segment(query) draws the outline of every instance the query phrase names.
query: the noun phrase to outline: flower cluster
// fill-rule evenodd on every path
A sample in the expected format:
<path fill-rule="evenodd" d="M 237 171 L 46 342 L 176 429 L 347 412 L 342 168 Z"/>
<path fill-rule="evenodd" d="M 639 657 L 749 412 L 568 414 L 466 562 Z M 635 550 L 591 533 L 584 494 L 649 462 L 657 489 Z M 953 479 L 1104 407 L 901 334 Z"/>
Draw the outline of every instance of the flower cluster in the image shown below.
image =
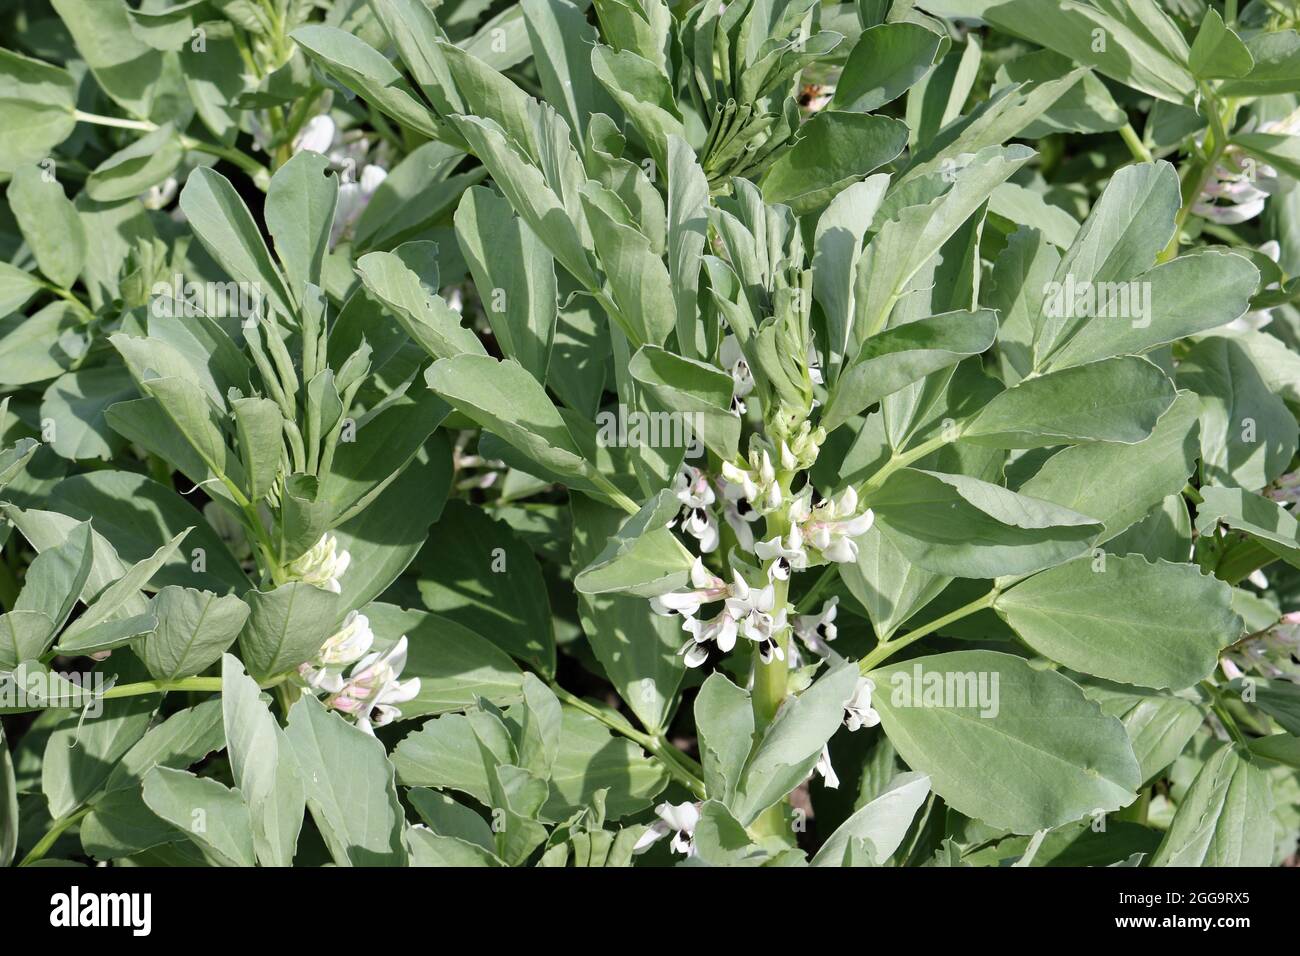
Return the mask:
<path fill-rule="evenodd" d="M 1240 643 L 1221 659 L 1222 670 L 1229 679 L 1238 679 L 1251 672 L 1270 679 L 1283 679 L 1300 682 L 1300 610 L 1283 615 L 1278 622 L 1265 632 Z"/>
<path fill-rule="evenodd" d="M 375 636 L 367 616 L 353 610 L 348 613 L 339 629 L 323 643 L 312 660 L 299 665 L 299 676 L 311 691 L 324 694 L 326 706 L 353 718 L 359 728 L 368 733 L 402 716 L 396 705 L 412 700 L 420 692 L 420 678 L 399 679 L 406 662 L 408 643 L 405 635 L 382 652 L 373 650 Z M 350 554 L 345 550 L 339 550 L 336 536 L 324 534 L 314 547 L 289 565 L 288 570 L 294 578 L 336 594 L 341 592 L 340 579 L 350 564 Z"/>
<path fill-rule="evenodd" d="M 1238 146 L 1226 148 L 1191 208 L 1196 214 L 1220 225 L 1235 225 L 1257 217 L 1263 211 L 1269 197 L 1280 190 L 1282 183 L 1277 169 L 1244 154 Z M 1259 129 L 1260 133 L 1290 136 L 1300 132 L 1300 109 L 1285 118 L 1263 124 Z M 1244 126 L 1239 132 L 1251 132 L 1254 121 Z"/>

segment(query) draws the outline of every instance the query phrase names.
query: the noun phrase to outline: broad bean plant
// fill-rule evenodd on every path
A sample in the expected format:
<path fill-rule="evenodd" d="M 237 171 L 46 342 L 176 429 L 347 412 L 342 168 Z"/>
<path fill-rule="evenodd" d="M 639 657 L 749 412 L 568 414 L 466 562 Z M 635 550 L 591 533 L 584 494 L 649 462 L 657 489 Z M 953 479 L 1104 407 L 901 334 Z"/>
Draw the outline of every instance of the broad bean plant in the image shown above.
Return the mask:
<path fill-rule="evenodd" d="M 63 862 L 166 866 L 1295 866 L 1300 824 L 1300 307 L 1300 7 L 1292 0 L 142 0 L 11 0 L 0 31 L 0 865 Z"/>

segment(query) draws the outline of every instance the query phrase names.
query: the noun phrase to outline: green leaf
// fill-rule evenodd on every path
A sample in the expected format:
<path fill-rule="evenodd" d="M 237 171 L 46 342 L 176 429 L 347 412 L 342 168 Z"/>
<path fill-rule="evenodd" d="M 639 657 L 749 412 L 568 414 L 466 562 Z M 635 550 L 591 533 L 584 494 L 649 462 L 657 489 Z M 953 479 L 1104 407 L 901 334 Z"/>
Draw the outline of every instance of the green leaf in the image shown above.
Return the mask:
<path fill-rule="evenodd" d="M 1101 294 L 1107 283 L 1123 282 L 1151 268 L 1175 231 L 1175 218 L 1181 203 L 1177 173 L 1168 162 L 1129 165 L 1114 173 L 1053 275 L 1054 288 L 1073 288 Z M 1097 324 L 1095 319 L 1075 314 L 1073 309 L 1057 309 L 1054 315 L 1048 312 L 1049 299 L 1044 295 L 1032 323 L 1035 330 L 1033 367 L 1039 368 L 1061 344 L 1067 341 L 1081 326 Z M 1106 323 L 1108 333 L 1114 323 Z"/>
<path fill-rule="evenodd" d="M 272 260 L 257 225 L 242 198 L 226 178 L 207 167 L 199 167 L 191 173 L 181 194 L 179 204 L 195 235 L 211 255 L 234 280 L 252 285 L 278 314 L 294 314 L 282 274 Z"/>
<path fill-rule="evenodd" d="M 238 793 L 210 778 L 201 778 L 180 770 L 159 766 L 150 770 L 144 777 L 143 797 L 150 810 L 185 834 L 218 866 L 255 866 L 252 831 L 247 808 Z"/>
<path fill-rule="evenodd" d="M 1294 29 L 1259 32 L 1245 43 L 1255 65 L 1245 77 L 1227 79 L 1218 87 L 1222 95 L 1232 97 L 1249 97 L 1291 93 L 1300 90 L 1300 36 Z"/>
<path fill-rule="evenodd" d="M 6 49 L 0 49 L 0 123 L 7 132 L 7 146 L 0 163 L 0 172 L 12 174 L 22 166 L 47 158 L 52 150 L 72 133 L 77 123 L 73 115 L 77 97 L 77 83 L 65 70 Z"/>
<path fill-rule="evenodd" d="M 102 713 L 93 720 L 83 722 L 82 715 L 74 711 L 62 717 L 46 741 L 40 775 L 42 791 L 46 798 L 50 815 L 56 819 L 80 807 L 104 786 L 115 766 L 146 732 L 162 697 L 155 694 L 102 702 Z"/>
<path fill-rule="evenodd" d="M 83 613 L 64 631 L 61 640 L 66 643 L 104 622 L 131 615 L 139 599 L 139 591 L 146 586 L 191 530 L 187 528 L 157 549 L 153 554 L 129 567 L 123 575 L 98 594 Z"/>
<path fill-rule="evenodd" d="M 283 430 L 284 420 L 279 406 L 272 399 L 251 397 L 232 400 L 231 406 L 237 433 L 241 464 L 247 481 L 246 494 L 250 501 L 257 501 L 266 496 L 281 475 L 284 456 Z"/>
<path fill-rule="evenodd" d="M 1058 369 L 1080 365 L 1115 355 L 1133 354 L 1224 325 L 1245 314 L 1260 279 L 1258 270 L 1243 256 L 1211 248 L 1191 253 L 1155 267 L 1119 289 L 1118 298 L 1112 300 L 1115 317 L 1103 311 L 1080 327 L 1076 334 L 1047 359 L 1043 367 Z M 1129 301 L 1128 311 L 1123 308 L 1126 287 Z"/>
<path fill-rule="evenodd" d="M 444 359 L 461 354 L 485 355 L 485 349 L 471 330 L 460 325 L 462 316 L 450 308 L 442 298 L 424 287 L 416 273 L 396 253 L 372 252 L 360 258 L 357 263 L 360 276 L 368 291 L 385 304 L 414 341 L 436 358 Z M 430 243 L 420 243 L 430 256 L 436 254 L 436 246 Z"/>
<path fill-rule="evenodd" d="M 304 301 L 306 284 L 320 286 L 322 265 L 328 248 L 331 228 L 334 223 L 339 187 L 337 176 L 330 170 L 330 160 L 317 153 L 303 149 L 277 170 L 270 180 L 264 211 L 265 220 L 290 288 L 298 302 Z"/>
<path fill-rule="evenodd" d="M 607 284 L 617 309 L 611 316 L 634 346 L 662 344 L 675 326 L 675 305 L 669 273 L 661 257 L 652 247 L 648 238 L 630 222 L 630 215 L 614 195 L 592 181 L 582 189 L 581 198 L 597 256 L 605 273 Z"/>
<path fill-rule="evenodd" d="M 211 592 L 171 585 L 162 589 L 151 602 L 150 609 L 157 620 L 157 629 L 136 647 L 137 652 L 154 679 L 170 681 L 198 674 L 217 661 L 237 638 L 249 614 L 248 606 L 233 594 L 219 597 Z"/>
<path fill-rule="evenodd" d="M 589 644 L 614 687 L 646 729 L 655 734 L 668 726 L 677 689 L 685 673 L 685 664 L 677 652 L 684 640 L 678 618 L 649 614 L 643 597 L 614 593 L 596 595 L 578 594 L 579 619 Z M 572 566 L 585 567 L 596 558 L 608 539 L 616 534 L 624 514 L 577 494 L 570 500 L 573 516 Z"/>
<path fill-rule="evenodd" d="M 848 57 L 835 88 L 832 105 L 835 109 L 859 112 L 874 111 L 890 102 L 907 90 L 932 68 L 945 38 L 916 22 L 901 21 L 880 24 L 863 31 Z"/>
<path fill-rule="evenodd" d="M 858 549 L 858 561 L 839 565 L 841 579 L 852 595 L 864 608 L 879 640 L 888 640 L 902 624 L 940 594 L 951 581 L 950 577 L 929 572 L 908 561 L 880 528 L 873 525 L 865 534 L 855 539 Z"/>
<path fill-rule="evenodd" d="M 576 480 L 583 487 L 588 487 L 594 470 L 575 441 L 564 418 L 558 412 L 543 388 L 522 366 L 512 360 L 500 361 L 485 355 L 464 355 L 440 359 L 427 370 L 425 377 L 430 387 L 464 414 L 555 474 Z"/>
<path fill-rule="evenodd" d="M 811 861 L 813 866 L 842 866 L 846 864 L 851 841 L 864 840 L 869 842 L 877 862 L 888 860 L 902 843 L 917 812 L 930 794 L 930 780 L 925 774 L 911 772 L 898 775 L 882 792 L 856 811 L 830 835 Z"/>
<path fill-rule="evenodd" d="M 1208 8 L 1191 46 L 1188 64 L 1193 75 L 1201 79 L 1241 78 L 1250 75 L 1255 65 L 1254 59 L 1246 45 L 1233 30 L 1225 26 L 1223 19 L 1215 9 Z"/>
<path fill-rule="evenodd" d="M 81 273 L 87 255 L 87 236 L 74 206 L 66 197 L 59 181 L 36 165 L 24 165 L 15 171 L 7 189 L 9 207 L 42 273 L 59 288 L 71 288 Z"/>
<path fill-rule="evenodd" d="M 307 804 L 336 865 L 345 866 L 402 866 L 407 860 L 401 837 L 406 821 L 396 793 L 394 768 L 380 742 L 321 705 L 314 697 L 302 696 L 290 710 L 287 733 L 306 783 Z"/>
<path fill-rule="evenodd" d="M 427 137 L 438 138 L 441 132 L 436 118 L 422 105 L 396 68 L 379 52 L 362 40 L 343 30 L 328 26 L 314 24 L 298 27 L 289 35 L 324 72 L 347 88 L 359 90 L 368 102 L 401 124 Z"/>
<path fill-rule="evenodd" d="M 988 309 L 972 312 L 951 312 L 899 324 L 867 339 L 839 377 L 820 423 L 829 432 L 881 399 L 937 371 L 950 367 L 965 358 L 985 351 L 994 343 L 998 328 L 997 315 Z"/>
<path fill-rule="evenodd" d="M 13 762 L 3 730 L 0 726 L 0 866 L 8 867 L 13 861 L 18 841 L 20 825 L 18 795 Z"/>
<path fill-rule="evenodd" d="M 843 189 L 899 156 L 907 144 L 907 126 L 899 120 L 857 112 L 843 112 L 833 109 L 820 112 L 800 129 L 800 138 L 773 163 L 762 180 L 763 198 L 770 203 L 785 203 L 798 215 L 822 209 Z"/>
<path fill-rule="evenodd" d="M 16 313 L 0 320 L 0 385 L 15 386 L 52 379 L 62 374 L 72 362 L 57 344 L 61 336 L 80 325 L 78 315 L 66 301 L 57 301 L 45 306 L 31 316 Z"/>
<path fill-rule="evenodd" d="M 1000 595 L 993 605 L 1031 648 L 1071 669 L 1115 681 L 1159 688 L 1183 689 L 1211 675 L 1221 650 L 1241 637 L 1242 621 L 1232 610 L 1231 590 L 1228 585 L 1188 564 L 1152 563 L 1137 555 L 1125 557 L 1081 558 L 1031 577 Z"/>
<path fill-rule="evenodd" d="M 62 457 L 73 460 L 93 458 L 108 459 L 123 448 L 124 441 L 109 429 L 105 417 L 106 409 L 115 403 L 136 398 L 138 393 L 133 380 L 125 369 L 116 365 L 80 368 L 66 373 L 49 385 L 43 395 L 40 410 L 41 418 L 53 423 L 50 447 Z"/>
<path fill-rule="evenodd" d="M 240 662 L 230 654 L 222 655 L 222 697 L 223 721 L 233 781 L 248 808 L 255 855 L 262 866 L 288 866 L 292 864 L 304 812 L 304 785 L 287 736 L 273 717 L 256 682 L 246 675 Z"/>
<path fill-rule="evenodd" d="M 1061 825 L 1099 810 L 1109 812 L 1131 803 L 1141 781 L 1138 765 L 1121 722 L 1105 714 L 1068 678 L 1049 670 L 1036 670 L 1019 657 L 988 651 L 962 651 L 929 656 L 876 669 L 868 675 L 877 685 L 871 704 L 879 712 L 885 732 L 909 767 L 929 775 L 933 789 L 953 809 L 998 828 L 1026 834 Z M 977 689 L 984 680 L 984 701 Z"/>
<path fill-rule="evenodd" d="M 1159 367 L 1139 357 L 1121 357 L 1061 370 L 1026 379 L 992 399 L 961 430 L 962 440 L 1005 448 L 1031 448 L 1095 441 L 1135 444 L 1148 438 L 1177 395 L 1173 384 Z"/>
<path fill-rule="evenodd" d="M 557 317 L 556 284 L 553 258 L 543 242 L 513 212 L 508 202 L 486 188 L 476 187 L 466 191 L 455 214 L 456 236 L 469 265 L 489 322 L 505 356 L 516 360 L 538 380 L 545 384 Z"/>
<path fill-rule="evenodd" d="M 749 756 L 755 727 L 753 707 L 750 694 L 734 684 L 721 673 L 713 673 L 705 680 L 695 699 L 694 715 L 706 790 L 711 797 L 727 805 L 734 802 L 742 771 Z"/>
<path fill-rule="evenodd" d="M 96 202 L 112 203 L 135 198 L 174 175 L 185 155 L 184 149 L 173 125 L 168 123 L 136 140 L 103 161 L 91 172 L 86 181 L 86 194 Z"/>
<path fill-rule="evenodd" d="M 822 748 L 838 728 L 844 716 L 844 704 L 852 697 L 859 672 L 855 664 L 848 662 L 828 671 L 798 696 L 786 701 L 756 744 L 746 763 L 738 784 L 732 809 L 738 820 L 747 825 L 755 820 L 761 812 L 781 799 L 808 777 L 821 754 Z"/>
<path fill-rule="evenodd" d="M 451 450 L 447 439 L 435 434 L 411 463 L 364 508 L 333 531 L 341 547 L 352 555 L 352 563 L 341 581 L 340 607 L 358 607 L 378 598 L 409 566 L 425 543 L 430 524 L 437 519 L 447 498 L 452 478 Z"/>
<path fill-rule="evenodd" d="M 245 597 L 251 611 L 239 638 L 244 661 L 254 678 L 265 679 L 295 668 L 315 655 L 342 617 L 343 608 L 337 596 L 312 585 L 301 582 L 289 582 L 269 591 L 249 591 Z"/>
<path fill-rule="evenodd" d="M 1094 6 L 1070 0 L 1049 4 L 1026 0 L 1011 0 L 989 6 L 980 16 L 996 27 L 1054 50 L 1077 63 L 1085 64 L 1121 83 L 1173 103 L 1190 102 L 1196 84 L 1186 65 L 1189 51 L 1185 40 L 1154 0 L 1131 0 L 1131 7 L 1109 0 L 1103 5 Z"/>
<path fill-rule="evenodd" d="M 24 661 L 36 660 L 45 652 L 57 630 L 52 619 L 44 611 L 19 609 L 0 615 L 0 671 L 11 671 Z"/>
<path fill-rule="evenodd" d="M 668 261 L 676 312 L 676 329 L 679 348 L 685 357 L 692 358 L 699 354 L 697 336 L 699 275 L 708 231 L 709 185 L 693 151 L 685 141 L 673 135 L 668 142 L 668 214 L 667 233 Z"/>
<path fill-rule="evenodd" d="M 985 578 L 1028 573 L 1059 564 L 1091 549 L 1091 542 L 1102 530 L 1101 524 L 1078 512 L 969 477 L 905 469 L 890 476 L 882 487 L 867 499 L 883 532 L 906 557 L 927 570 L 956 577 Z"/>
<path fill-rule="evenodd" d="M 610 537 L 601 551 L 574 579 L 575 588 L 584 595 L 624 592 L 645 597 L 657 596 L 685 584 L 689 577 L 693 560 L 689 552 L 677 541 L 668 525 L 678 514 L 680 504 L 670 490 L 665 489 L 649 500 Z"/>
<path fill-rule="evenodd" d="M 1295 419 L 1282 399 L 1270 391 L 1256 369 L 1248 352 L 1230 336 L 1209 336 L 1195 343 L 1180 363 L 1177 372 L 1178 385 L 1196 392 L 1201 398 L 1200 431 L 1202 477 L 1217 484 L 1233 485 L 1248 489 L 1262 488 L 1285 472 L 1298 446 Z"/>
<path fill-rule="evenodd" d="M 1150 861 L 1151 866 L 1200 866 L 1205 867 L 1268 866 L 1272 864 L 1274 843 L 1272 814 L 1274 802 L 1268 775 L 1234 745 L 1225 745 L 1205 761 L 1179 805 L 1164 839 Z"/>
<path fill-rule="evenodd" d="M 22 590 L 13 603 L 14 612 L 38 612 L 50 621 L 51 627 L 44 637 L 50 638 L 63 627 L 86 586 L 92 568 L 93 554 L 91 523 L 86 521 L 73 528 L 64 541 L 40 552 L 27 569 Z M 10 637 L 14 636 L 13 628 L 22 619 L 16 619 L 10 623 Z M 37 653 L 29 656 L 38 656 L 43 647 Z M 27 618 L 22 624 L 31 623 Z M 20 656 L 16 660 L 26 659 Z"/>
<path fill-rule="evenodd" d="M 1106 526 L 1096 544 L 1111 540 L 1141 519 L 1168 496 L 1179 494 L 1194 471 L 1198 454 L 1197 425 L 1198 403 L 1194 395 L 1183 390 L 1157 424 L 1150 437 L 1135 444 L 1095 443 L 1070 446 L 1052 456 L 1019 490 L 1023 493 L 1093 517 Z"/>
<path fill-rule="evenodd" d="M 612 734 L 603 724 L 587 714 L 565 706 L 559 746 L 550 778 L 550 793 L 542 811 L 551 819 L 564 819 L 580 809 L 590 806 L 598 791 L 605 790 L 605 811 L 608 819 L 616 820 L 647 807 L 668 783 L 669 777 L 661 764 L 652 760 L 630 741 Z"/>
<path fill-rule="evenodd" d="M 1212 534 L 1216 523 L 1221 521 L 1230 528 L 1250 535 L 1258 540 L 1279 558 L 1300 569 L 1300 523 L 1283 505 L 1241 489 L 1210 486 L 1202 489 L 1202 501 L 1197 507 L 1196 528 L 1201 535 Z"/>
<path fill-rule="evenodd" d="M 549 674 L 555 667 L 555 649 L 549 603 L 541 569 L 533 552 L 503 523 L 493 519 L 484 510 L 456 500 L 445 508 L 416 564 L 417 582 L 424 607 L 489 639 L 500 648 Z"/>
<path fill-rule="evenodd" d="M 171 553 L 152 579 L 153 586 L 197 586 L 221 593 L 246 591 L 251 584 L 222 538 L 184 498 L 168 487 L 135 472 L 103 470 L 73 476 L 60 482 L 49 496 L 49 504 L 68 516 L 89 520 L 124 560 L 132 562 L 147 559 L 159 546 L 187 528 L 193 529 L 185 539 L 186 547 Z"/>
<path fill-rule="evenodd" d="M 687 423 L 682 436 L 690 446 L 699 440 L 723 460 L 731 461 L 737 457 L 741 423 L 730 407 L 735 383 L 729 374 L 707 363 L 679 356 L 654 345 L 645 345 L 632 356 L 627 372 L 642 386 L 663 412 L 679 417 Z"/>
<path fill-rule="evenodd" d="M 419 677 L 421 686 L 415 698 L 401 705 L 402 720 L 464 709 L 482 698 L 498 705 L 514 702 L 521 696 L 523 673 L 505 652 L 481 634 L 449 618 L 419 610 L 406 610 L 391 604 L 372 602 L 359 610 L 366 615 L 376 638 L 373 651 L 385 650 L 403 636 L 408 638 L 407 661 L 402 673 L 403 678 Z"/>

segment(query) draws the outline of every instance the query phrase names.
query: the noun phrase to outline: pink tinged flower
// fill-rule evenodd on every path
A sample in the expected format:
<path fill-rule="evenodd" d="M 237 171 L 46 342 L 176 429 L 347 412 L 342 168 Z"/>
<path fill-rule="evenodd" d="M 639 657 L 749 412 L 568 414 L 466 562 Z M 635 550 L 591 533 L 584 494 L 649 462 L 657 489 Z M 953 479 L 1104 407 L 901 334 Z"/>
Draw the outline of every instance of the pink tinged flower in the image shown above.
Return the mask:
<path fill-rule="evenodd" d="M 851 733 L 863 727 L 874 727 L 880 723 L 880 717 L 871 705 L 872 694 L 876 688 L 873 680 L 865 676 L 859 677 L 853 693 L 844 705 L 845 713 L 844 724 Z"/>
<path fill-rule="evenodd" d="M 1242 670 L 1233 662 L 1231 658 L 1226 657 L 1221 659 L 1220 663 L 1222 671 L 1227 679 L 1232 680 L 1239 679 L 1244 676 Z"/>
<path fill-rule="evenodd" d="M 324 642 L 314 659 L 300 666 L 299 672 L 309 686 L 315 690 L 333 694 L 341 691 L 345 683 L 343 671 L 369 653 L 374 640 L 374 635 L 367 617 L 354 610 L 348 614 L 339 630 Z"/>
<path fill-rule="evenodd" d="M 661 616 L 668 616 L 676 612 L 690 617 L 703 605 L 725 598 L 729 592 L 726 583 L 720 578 L 708 571 L 701 558 L 697 556 L 692 566 L 690 577 L 692 588 L 687 590 L 670 592 L 650 599 L 652 611 Z"/>
<path fill-rule="evenodd" d="M 644 852 L 655 843 L 671 833 L 673 838 L 670 845 L 673 851 L 689 856 L 695 855 L 693 839 L 695 830 L 700 818 L 699 804 L 690 802 L 674 805 L 665 802 L 654 809 L 660 818 L 648 828 L 633 847 L 633 852 L 638 854 Z"/>
<path fill-rule="evenodd" d="M 408 648 L 407 639 L 405 635 L 385 651 L 371 653 L 357 663 L 341 689 L 326 700 L 327 706 L 354 717 L 359 728 L 373 734 L 373 727 L 383 726 L 398 718 L 401 713 L 395 705 L 411 701 L 420 691 L 420 678 L 399 680 L 399 675 L 405 666 Z"/>

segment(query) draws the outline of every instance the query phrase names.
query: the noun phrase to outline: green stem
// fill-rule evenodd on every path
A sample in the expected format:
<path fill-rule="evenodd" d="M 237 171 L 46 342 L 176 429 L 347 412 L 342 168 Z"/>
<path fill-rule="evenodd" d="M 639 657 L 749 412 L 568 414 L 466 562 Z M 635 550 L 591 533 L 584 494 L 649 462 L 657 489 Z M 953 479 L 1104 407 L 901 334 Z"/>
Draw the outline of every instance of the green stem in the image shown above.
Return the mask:
<path fill-rule="evenodd" d="M 183 134 L 178 134 L 179 143 L 187 150 L 204 152 L 229 162 L 249 174 L 260 189 L 265 190 L 269 184 L 270 172 L 265 166 L 234 148 L 212 143 Z M 156 131 L 159 127 L 154 123 L 143 120 L 134 120 L 74 110 L 73 115 L 77 121 L 115 128 L 135 130 L 148 133 Z"/>
<path fill-rule="evenodd" d="M 1207 680 L 1199 682 L 1202 689 L 1209 697 L 1211 708 L 1224 726 L 1232 739 L 1243 751 L 1243 756 L 1249 756 L 1250 752 L 1247 739 L 1234 718 L 1221 699 L 1219 688 Z"/>
<path fill-rule="evenodd" d="M 1153 157 L 1151 153 L 1133 128 L 1131 124 L 1126 123 L 1119 130 L 1120 135 L 1133 156 L 1138 162 L 1147 163 L 1153 162 Z"/>
<path fill-rule="evenodd" d="M 687 755 L 681 752 L 662 736 L 655 736 L 636 730 L 623 719 L 612 716 L 606 711 L 573 694 L 553 682 L 549 686 L 560 700 L 596 719 L 612 730 L 632 740 L 657 759 L 674 778 L 701 799 L 706 797 L 701 768 Z"/>
<path fill-rule="evenodd" d="M 87 806 L 81 808 L 55 820 L 49 829 L 19 864 L 20 867 L 28 866 L 44 858 L 60 836 L 70 827 L 76 823 L 90 812 L 91 807 Z"/>
<path fill-rule="evenodd" d="M 1181 239 L 1181 235 L 1193 205 L 1201 194 L 1228 145 L 1228 139 L 1218 100 L 1209 88 L 1203 86 L 1202 90 L 1211 124 L 1211 128 L 1206 137 L 1206 145 L 1210 147 L 1204 158 L 1193 163 L 1185 169 L 1182 178 L 1181 206 L 1176 215 L 1174 232 L 1167 246 L 1156 259 L 1158 263 L 1170 261 L 1178 255 Z"/>
<path fill-rule="evenodd" d="M 923 458 L 959 437 L 946 434 L 942 433 L 922 443 L 907 451 L 893 455 L 889 461 L 859 488 L 859 495 L 862 496 L 881 487 L 891 474 Z"/>
<path fill-rule="evenodd" d="M 898 651 L 920 639 L 931 634 L 952 623 L 993 605 L 1002 590 L 995 586 L 990 591 L 973 601 L 893 640 L 881 643 L 875 649 L 860 660 L 859 665 L 862 674 L 870 671 Z"/>
<path fill-rule="evenodd" d="M 111 688 L 102 695 L 102 699 L 114 699 L 151 694 L 179 691 L 222 692 L 222 677 L 190 677 L 172 681 L 158 680 L 119 685 Z M 278 686 L 288 679 L 289 674 L 285 673 L 258 684 L 263 689 L 268 689 Z"/>

